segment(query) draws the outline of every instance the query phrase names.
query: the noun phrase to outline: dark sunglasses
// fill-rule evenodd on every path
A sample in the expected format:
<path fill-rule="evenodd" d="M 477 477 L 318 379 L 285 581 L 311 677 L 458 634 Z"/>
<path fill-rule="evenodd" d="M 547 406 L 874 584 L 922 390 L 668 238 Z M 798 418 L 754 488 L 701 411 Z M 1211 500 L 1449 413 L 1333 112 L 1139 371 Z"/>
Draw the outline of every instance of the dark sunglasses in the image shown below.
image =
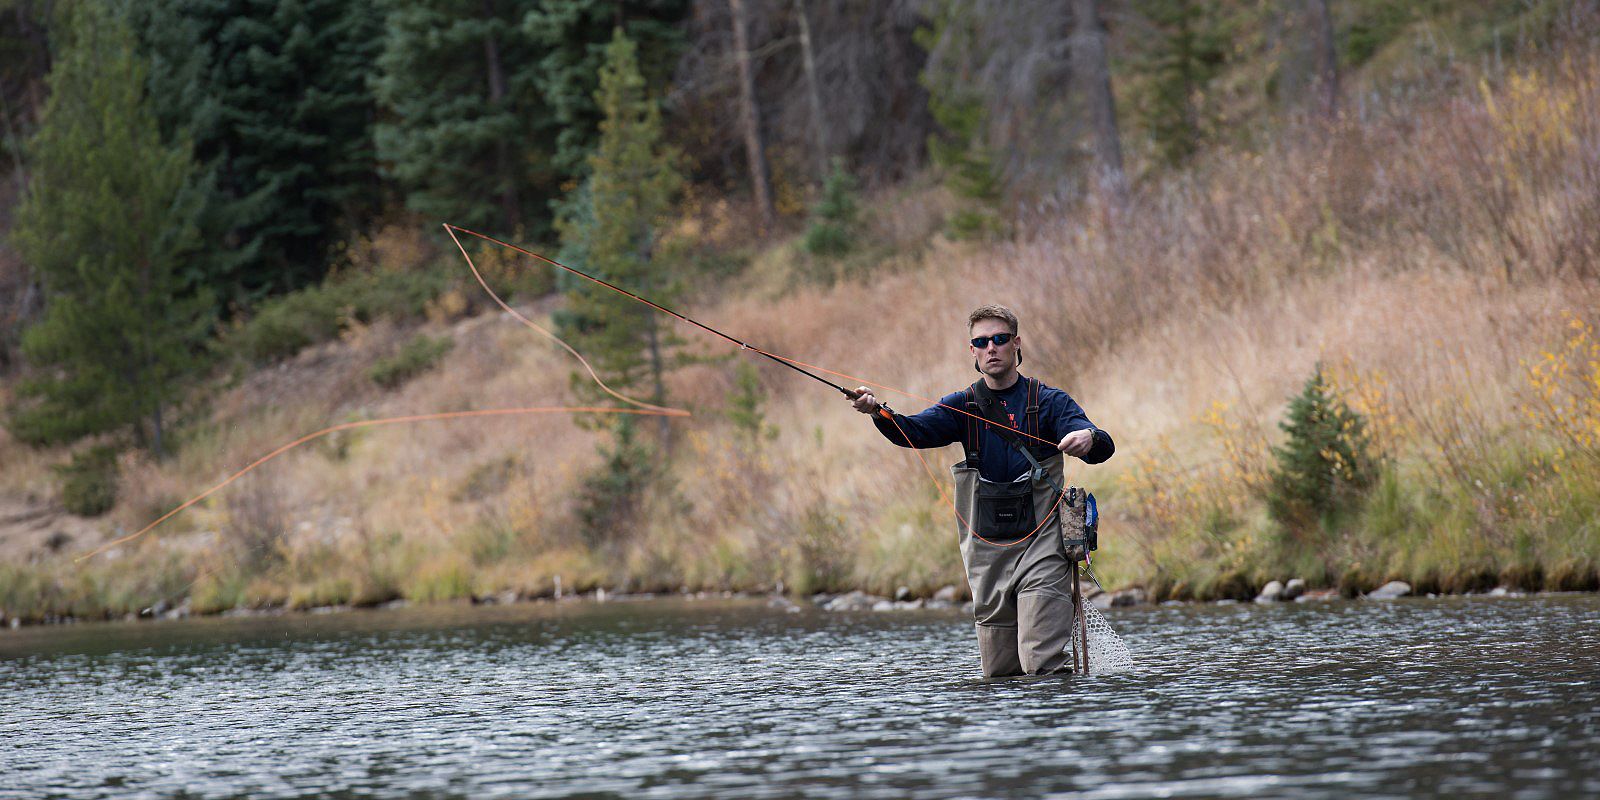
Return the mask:
<path fill-rule="evenodd" d="M 1007 333 L 1001 333 L 990 336 L 984 336 L 976 337 L 970 340 L 973 347 L 980 349 L 985 349 L 991 340 L 997 345 L 1005 345 L 1013 338 L 1015 334 Z"/>

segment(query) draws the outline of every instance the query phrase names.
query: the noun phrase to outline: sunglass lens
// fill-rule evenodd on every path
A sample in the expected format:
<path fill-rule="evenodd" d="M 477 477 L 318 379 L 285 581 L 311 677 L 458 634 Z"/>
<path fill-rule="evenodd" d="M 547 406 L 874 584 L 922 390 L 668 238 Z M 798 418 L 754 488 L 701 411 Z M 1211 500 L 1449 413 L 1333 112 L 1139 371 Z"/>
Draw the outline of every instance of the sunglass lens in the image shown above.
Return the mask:
<path fill-rule="evenodd" d="M 986 348 L 991 340 L 997 345 L 1005 345 L 1010 341 L 1013 335 L 1008 333 L 1003 333 L 990 336 L 976 337 L 971 340 L 971 344 L 975 347 L 981 349 Z"/>

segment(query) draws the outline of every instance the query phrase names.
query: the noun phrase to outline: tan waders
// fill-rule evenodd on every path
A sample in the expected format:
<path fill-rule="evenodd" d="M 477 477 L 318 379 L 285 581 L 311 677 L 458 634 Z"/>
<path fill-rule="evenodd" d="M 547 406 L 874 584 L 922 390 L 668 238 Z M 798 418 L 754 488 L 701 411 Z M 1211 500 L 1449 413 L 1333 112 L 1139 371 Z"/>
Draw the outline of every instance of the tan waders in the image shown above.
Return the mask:
<path fill-rule="evenodd" d="M 961 552 L 971 590 L 983 673 L 985 677 L 1072 672 L 1070 649 L 1074 618 L 1070 583 L 1074 565 L 1066 558 L 1056 500 L 1063 477 L 1062 456 L 1058 453 L 1039 462 L 1043 470 L 1004 485 L 986 480 L 967 460 L 953 466 Z"/>

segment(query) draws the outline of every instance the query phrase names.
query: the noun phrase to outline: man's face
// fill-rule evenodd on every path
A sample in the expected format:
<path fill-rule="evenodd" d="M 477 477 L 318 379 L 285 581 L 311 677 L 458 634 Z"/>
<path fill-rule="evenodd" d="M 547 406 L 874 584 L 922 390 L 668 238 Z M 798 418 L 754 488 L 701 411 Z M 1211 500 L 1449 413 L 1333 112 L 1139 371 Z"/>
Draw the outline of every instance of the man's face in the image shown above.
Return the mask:
<path fill-rule="evenodd" d="M 986 375 L 999 377 L 1015 368 L 1020 347 L 1020 337 L 1014 335 L 1004 344 L 999 344 L 991 338 L 997 334 L 1010 334 L 1010 328 L 1003 320 L 988 318 L 977 321 L 971 328 L 971 339 L 983 338 L 988 340 L 983 348 L 968 344 L 980 371 Z"/>

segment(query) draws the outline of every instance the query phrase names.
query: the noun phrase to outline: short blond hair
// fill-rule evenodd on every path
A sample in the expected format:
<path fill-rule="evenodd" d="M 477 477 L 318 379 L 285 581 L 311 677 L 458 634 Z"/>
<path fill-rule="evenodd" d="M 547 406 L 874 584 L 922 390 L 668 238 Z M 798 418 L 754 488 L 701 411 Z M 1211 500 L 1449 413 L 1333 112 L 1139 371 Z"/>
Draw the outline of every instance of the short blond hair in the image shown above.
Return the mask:
<path fill-rule="evenodd" d="M 1017 316 L 1008 308 L 998 305 L 983 305 L 973 311 L 969 315 L 969 333 L 978 321 L 986 319 L 996 319 L 1006 323 L 1013 335 L 1019 334 L 1019 325 Z"/>

